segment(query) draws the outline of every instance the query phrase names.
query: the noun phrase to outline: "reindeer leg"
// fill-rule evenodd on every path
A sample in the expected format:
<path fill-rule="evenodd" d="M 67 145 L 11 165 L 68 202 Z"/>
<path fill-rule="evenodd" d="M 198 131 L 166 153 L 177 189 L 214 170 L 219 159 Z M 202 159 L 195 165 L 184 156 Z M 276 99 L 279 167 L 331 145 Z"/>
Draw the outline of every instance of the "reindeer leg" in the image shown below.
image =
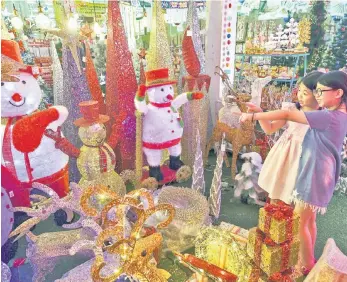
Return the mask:
<path fill-rule="evenodd" d="M 208 163 L 208 158 L 209 152 L 212 146 L 215 141 L 215 140 L 214 136 L 215 137 L 214 133 L 213 133 L 206 146 L 206 148 L 204 156 L 204 165 L 207 165 Z"/>
<path fill-rule="evenodd" d="M 223 157 L 224 160 L 227 168 L 230 168 L 230 163 L 226 152 Z"/>
<path fill-rule="evenodd" d="M 238 154 L 240 150 L 240 146 L 235 146 L 237 145 L 233 144 L 233 154 L 232 159 L 231 172 L 231 176 L 232 180 L 235 180 L 235 176 L 237 171 L 237 164 L 236 166 L 237 162 Z"/>

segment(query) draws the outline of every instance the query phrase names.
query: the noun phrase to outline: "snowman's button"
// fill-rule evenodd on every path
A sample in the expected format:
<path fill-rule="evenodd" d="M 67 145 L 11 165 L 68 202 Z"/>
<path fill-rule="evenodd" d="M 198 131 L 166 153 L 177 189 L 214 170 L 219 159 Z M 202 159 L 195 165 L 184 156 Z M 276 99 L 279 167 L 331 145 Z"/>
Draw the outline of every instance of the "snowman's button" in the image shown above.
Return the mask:
<path fill-rule="evenodd" d="M 171 110 L 169 110 L 166 112 L 171 113 Z"/>
<path fill-rule="evenodd" d="M 13 218 L 10 218 L 10 223 L 11 223 L 15 220 Z"/>
<path fill-rule="evenodd" d="M 4 194 L 5 193 L 1 192 L 1 196 L 4 196 Z"/>
<path fill-rule="evenodd" d="M 170 132 L 174 133 L 174 130 L 173 130 Z"/>
<path fill-rule="evenodd" d="M 8 204 L 5 206 L 8 210 L 10 207 L 10 205 Z"/>
<path fill-rule="evenodd" d="M 171 120 L 171 123 L 173 123 L 173 120 Z"/>

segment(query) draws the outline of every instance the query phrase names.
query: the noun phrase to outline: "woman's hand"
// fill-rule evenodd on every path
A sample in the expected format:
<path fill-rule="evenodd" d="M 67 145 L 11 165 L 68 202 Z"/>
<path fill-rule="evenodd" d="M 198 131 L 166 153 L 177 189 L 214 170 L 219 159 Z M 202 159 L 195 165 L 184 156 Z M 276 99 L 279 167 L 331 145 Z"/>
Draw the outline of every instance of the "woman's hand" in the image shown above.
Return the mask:
<path fill-rule="evenodd" d="M 254 113 L 263 112 L 263 110 L 258 106 L 252 103 L 248 102 L 246 103 L 245 103 L 248 109 L 248 112 Z"/>
<path fill-rule="evenodd" d="M 254 113 L 242 113 L 239 119 L 239 122 L 242 123 L 243 123 L 247 121 L 253 121 L 253 117 Z"/>

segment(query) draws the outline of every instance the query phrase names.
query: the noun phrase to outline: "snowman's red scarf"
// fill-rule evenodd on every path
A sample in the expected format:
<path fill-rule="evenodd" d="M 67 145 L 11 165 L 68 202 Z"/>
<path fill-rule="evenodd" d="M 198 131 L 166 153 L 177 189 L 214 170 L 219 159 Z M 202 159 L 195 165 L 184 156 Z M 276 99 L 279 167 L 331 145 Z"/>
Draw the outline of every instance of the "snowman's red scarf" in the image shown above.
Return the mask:
<path fill-rule="evenodd" d="M 150 102 L 150 104 L 158 108 L 162 108 L 171 107 L 171 102 L 163 103 L 158 103 Z"/>
<path fill-rule="evenodd" d="M 106 154 L 111 158 L 111 162 L 112 166 L 114 166 L 116 162 L 116 160 L 114 152 L 110 150 L 109 149 L 108 147 L 104 145 L 98 146 L 91 146 L 85 145 L 86 147 L 97 148 L 99 149 L 99 161 L 100 171 L 101 173 L 106 172 L 107 172 L 107 158 Z M 106 153 L 104 152 L 105 149 Z"/>

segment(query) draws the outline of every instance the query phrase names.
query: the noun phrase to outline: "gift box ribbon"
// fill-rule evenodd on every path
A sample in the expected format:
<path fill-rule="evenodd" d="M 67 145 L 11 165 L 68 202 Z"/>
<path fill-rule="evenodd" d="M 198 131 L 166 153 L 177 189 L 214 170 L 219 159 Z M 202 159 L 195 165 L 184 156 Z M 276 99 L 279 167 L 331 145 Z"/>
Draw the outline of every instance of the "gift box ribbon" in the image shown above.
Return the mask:
<path fill-rule="evenodd" d="M 265 234 L 269 234 L 271 223 L 272 218 L 273 218 L 280 221 L 285 219 L 286 223 L 286 227 L 287 241 L 288 241 L 292 240 L 293 236 L 293 214 L 294 216 L 293 208 L 285 203 L 280 201 L 275 204 L 271 204 L 267 203 L 264 208 L 265 212 L 264 232 Z"/>

